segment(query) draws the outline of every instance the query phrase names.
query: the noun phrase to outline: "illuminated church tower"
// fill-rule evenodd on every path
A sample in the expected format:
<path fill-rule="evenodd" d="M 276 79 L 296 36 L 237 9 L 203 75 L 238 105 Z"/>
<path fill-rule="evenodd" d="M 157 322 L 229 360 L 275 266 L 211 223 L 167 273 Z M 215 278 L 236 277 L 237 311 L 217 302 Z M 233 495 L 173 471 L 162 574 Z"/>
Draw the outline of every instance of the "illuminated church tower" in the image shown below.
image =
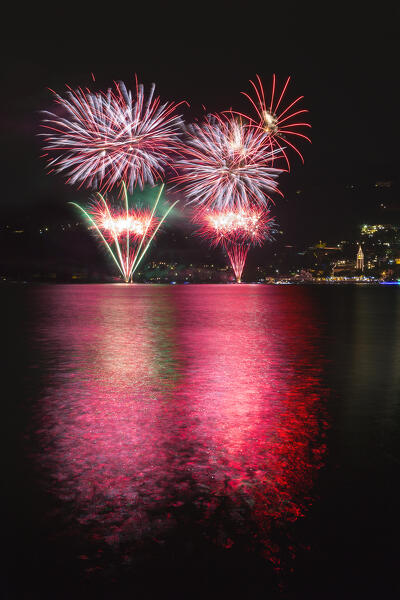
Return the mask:
<path fill-rule="evenodd" d="M 359 245 L 356 262 L 356 269 L 359 270 L 363 271 L 364 269 L 364 254 L 362 250 L 361 245 Z"/>

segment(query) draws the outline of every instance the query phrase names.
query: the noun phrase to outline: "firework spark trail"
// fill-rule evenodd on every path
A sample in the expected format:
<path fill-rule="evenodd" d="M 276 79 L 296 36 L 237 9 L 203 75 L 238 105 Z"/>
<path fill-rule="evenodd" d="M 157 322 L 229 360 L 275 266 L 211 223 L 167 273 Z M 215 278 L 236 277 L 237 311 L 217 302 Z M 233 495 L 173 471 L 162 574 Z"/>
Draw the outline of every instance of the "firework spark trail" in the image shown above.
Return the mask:
<path fill-rule="evenodd" d="M 125 282 L 129 282 L 148 249 L 157 232 L 167 216 L 178 201 L 169 206 L 160 220 L 155 215 L 164 185 L 160 186 L 155 202 L 151 211 L 147 209 L 130 209 L 128 195 L 125 185 L 123 185 L 123 191 L 125 202 L 125 208 L 115 208 L 102 194 L 98 193 L 97 197 L 86 210 L 76 203 L 70 202 L 82 212 L 101 239 L 119 270 Z"/>
<path fill-rule="evenodd" d="M 272 200 L 269 194 L 280 193 L 276 179 L 283 170 L 272 166 L 274 158 L 282 153 L 280 148 L 271 149 L 269 135 L 260 128 L 243 124 L 236 116 L 220 116 L 214 115 L 208 118 L 200 125 L 194 124 L 189 127 L 184 159 L 180 160 L 181 173 L 177 180 L 183 184 L 183 189 L 187 196 L 189 204 L 195 203 L 197 208 L 205 208 L 213 210 L 239 210 L 254 207 L 264 207 Z"/>
<path fill-rule="evenodd" d="M 155 185 L 163 176 L 167 167 L 172 167 L 172 157 L 179 153 L 182 121 L 176 110 L 182 103 L 161 103 L 160 98 L 154 96 L 154 83 L 146 99 L 143 86 L 136 81 L 135 95 L 121 82 L 115 84 L 115 90 L 94 93 L 80 88 L 76 90 L 69 88 L 65 98 L 54 92 L 56 102 L 66 116 L 45 111 L 46 118 L 42 126 L 48 130 L 48 134 L 44 134 L 46 155 L 50 170 L 66 174 L 68 183 L 108 191 L 123 180 L 131 194 L 137 185 L 142 189 L 145 184 Z"/>
<path fill-rule="evenodd" d="M 295 151 L 300 157 L 304 164 L 304 159 L 295 142 L 300 138 L 305 140 L 311 142 L 310 138 L 305 135 L 301 132 L 302 128 L 309 128 L 312 126 L 307 122 L 303 121 L 303 117 L 298 120 L 299 116 L 309 112 L 305 109 L 299 109 L 297 105 L 305 96 L 300 96 L 290 103 L 286 105 L 284 98 L 291 78 L 288 77 L 280 93 L 276 89 L 276 77 L 274 73 L 272 81 L 271 98 L 267 102 L 261 78 L 256 74 L 256 82 L 250 81 L 255 94 L 254 98 L 250 95 L 244 92 L 241 93 L 249 100 L 257 115 L 257 119 L 253 119 L 241 113 L 235 112 L 238 116 L 242 117 L 258 128 L 259 128 L 269 136 L 270 144 L 270 150 L 278 149 L 284 157 L 289 171 L 290 171 L 290 165 L 286 149 L 288 147 Z"/>
<path fill-rule="evenodd" d="M 255 211 L 249 210 L 199 212 L 195 219 L 201 222 L 201 227 L 198 233 L 211 242 L 212 246 L 222 245 L 225 249 L 228 255 L 238 283 L 241 283 L 241 278 L 248 252 L 251 246 L 257 245 L 261 245 L 262 241 L 270 236 L 270 229 L 274 221 L 269 215 L 269 211 L 260 209 Z"/>
<path fill-rule="evenodd" d="M 241 279 L 245 264 L 249 248 L 249 246 L 235 245 L 227 246 L 225 243 L 225 248 L 229 257 L 233 271 L 234 271 L 237 283 L 241 283 Z"/>

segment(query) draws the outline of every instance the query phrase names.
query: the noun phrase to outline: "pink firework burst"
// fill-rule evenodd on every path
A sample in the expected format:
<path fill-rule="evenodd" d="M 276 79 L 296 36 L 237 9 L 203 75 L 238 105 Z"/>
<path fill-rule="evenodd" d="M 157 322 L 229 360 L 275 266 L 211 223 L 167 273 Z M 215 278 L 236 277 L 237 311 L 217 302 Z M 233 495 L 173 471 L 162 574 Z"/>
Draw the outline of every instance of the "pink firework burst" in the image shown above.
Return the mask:
<path fill-rule="evenodd" d="M 312 126 L 299 115 L 304 115 L 309 110 L 299 108 L 298 104 L 305 96 L 300 96 L 288 104 L 285 100 L 285 94 L 291 78 L 288 77 L 282 89 L 277 91 L 276 77 L 274 73 L 272 80 L 271 96 L 267 100 L 264 90 L 261 79 L 257 74 L 256 77 L 256 82 L 250 81 L 255 94 L 254 98 L 245 92 L 241 92 L 250 102 L 255 110 L 257 115 L 257 119 L 250 118 L 250 123 L 259 128 L 269 136 L 271 150 L 275 149 L 279 149 L 286 161 L 289 171 L 290 165 L 286 150 L 287 147 L 293 149 L 300 157 L 304 164 L 304 159 L 296 144 L 296 140 L 303 139 L 311 142 L 310 138 L 303 134 L 301 130 Z M 249 117 L 240 113 L 236 113 L 244 118 L 249 119 Z"/>
<path fill-rule="evenodd" d="M 154 83 L 146 99 L 143 86 L 136 81 L 135 92 L 128 90 L 123 82 L 115 83 L 115 90 L 109 89 L 106 93 L 80 89 L 74 90 L 69 87 L 65 98 L 54 92 L 56 102 L 60 108 L 60 114 L 45 112 L 47 116 L 42 125 L 49 131 L 44 134 L 49 170 L 65 174 L 69 183 L 107 191 L 114 187 L 119 181 L 124 181 L 130 193 L 138 185 L 141 189 L 145 183 L 153 185 L 162 178 L 167 167 L 171 166 L 172 157 L 179 151 L 179 137 L 182 124 L 181 117 L 175 112 L 182 103 L 161 103 L 160 98 L 154 96 Z"/>
<path fill-rule="evenodd" d="M 227 210 L 239 210 L 266 206 L 271 199 L 270 194 L 278 192 L 277 177 L 283 170 L 272 167 L 274 158 L 282 152 L 279 148 L 271 148 L 270 137 L 261 128 L 243 124 L 242 119 L 231 114 L 222 116 L 214 115 L 206 119 L 203 124 L 192 124 L 188 129 L 184 159 L 180 160 L 181 173 L 178 179 L 182 184 L 189 203 L 195 203 L 198 208 L 222 211 Z"/>
<path fill-rule="evenodd" d="M 201 228 L 198 233 L 206 238 L 213 246 L 222 245 L 225 249 L 228 255 L 238 283 L 241 283 L 241 278 L 248 252 L 251 246 L 261 245 L 264 239 L 270 237 L 270 232 L 273 221 L 268 210 L 256 209 L 258 210 L 213 211 L 200 213 L 195 220 L 201 221 Z"/>

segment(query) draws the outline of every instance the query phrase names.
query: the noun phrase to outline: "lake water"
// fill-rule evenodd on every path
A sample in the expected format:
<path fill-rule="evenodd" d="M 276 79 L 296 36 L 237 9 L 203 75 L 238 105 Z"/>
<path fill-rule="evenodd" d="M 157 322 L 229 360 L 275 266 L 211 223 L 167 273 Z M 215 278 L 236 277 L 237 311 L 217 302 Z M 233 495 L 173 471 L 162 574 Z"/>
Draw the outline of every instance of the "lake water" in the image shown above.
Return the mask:
<path fill-rule="evenodd" d="M 4 540 L 7 557 L 3 591 L 6 598 L 225 598 L 238 593 L 244 598 L 398 598 L 399 526 L 397 484 L 400 468 L 400 288 L 233 285 L 168 286 L 107 285 L 2 286 L 1 291 L 4 364 L 3 427 Z"/>

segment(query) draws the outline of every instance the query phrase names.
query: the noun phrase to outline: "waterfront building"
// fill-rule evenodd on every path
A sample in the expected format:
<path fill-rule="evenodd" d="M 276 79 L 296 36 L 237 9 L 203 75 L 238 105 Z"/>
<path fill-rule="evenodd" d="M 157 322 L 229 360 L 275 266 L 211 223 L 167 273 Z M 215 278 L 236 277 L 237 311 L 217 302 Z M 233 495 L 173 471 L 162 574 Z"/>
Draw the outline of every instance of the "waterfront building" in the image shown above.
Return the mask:
<path fill-rule="evenodd" d="M 364 269 L 364 254 L 362 250 L 361 245 L 359 245 L 359 247 L 356 260 L 356 269 L 359 270 L 363 271 Z"/>

